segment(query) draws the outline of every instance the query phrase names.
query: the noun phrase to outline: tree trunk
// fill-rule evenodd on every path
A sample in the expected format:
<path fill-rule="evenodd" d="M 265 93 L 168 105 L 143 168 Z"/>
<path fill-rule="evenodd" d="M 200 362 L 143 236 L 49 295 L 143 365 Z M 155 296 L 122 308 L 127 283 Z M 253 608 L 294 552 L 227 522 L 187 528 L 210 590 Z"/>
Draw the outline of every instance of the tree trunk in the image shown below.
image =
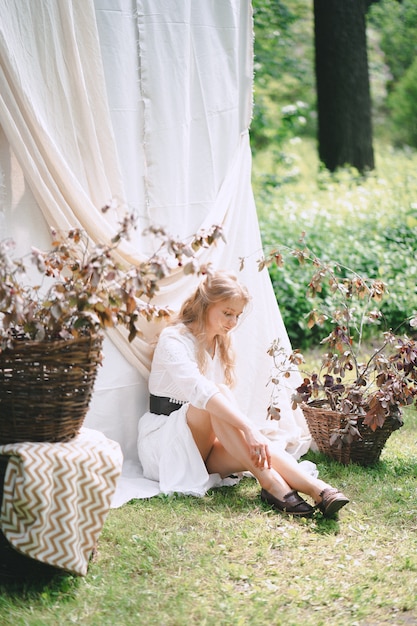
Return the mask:
<path fill-rule="evenodd" d="M 314 0 L 315 44 L 315 65 L 317 92 L 319 156 L 321 160 L 330 171 L 334 171 L 338 166 L 352 165 L 361 172 L 374 168 L 374 158 L 372 142 L 371 104 L 368 65 L 365 16 L 367 7 L 367 0 Z"/>

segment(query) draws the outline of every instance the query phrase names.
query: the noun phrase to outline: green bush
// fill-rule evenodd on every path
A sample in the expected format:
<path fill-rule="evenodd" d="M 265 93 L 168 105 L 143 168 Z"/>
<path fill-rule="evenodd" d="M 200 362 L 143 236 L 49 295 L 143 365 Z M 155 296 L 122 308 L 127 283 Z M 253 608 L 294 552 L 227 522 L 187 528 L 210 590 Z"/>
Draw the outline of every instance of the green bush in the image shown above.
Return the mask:
<path fill-rule="evenodd" d="M 388 106 L 391 113 L 394 130 L 394 136 L 397 142 L 401 144 L 407 144 L 417 148 L 417 57 L 412 64 L 407 70 L 404 75 L 397 84 L 388 98 Z"/>
<path fill-rule="evenodd" d="M 368 16 L 368 24 L 374 27 L 379 34 L 380 46 L 391 74 L 391 79 L 389 86 L 393 87 L 403 76 L 413 62 L 417 52 L 417 5 L 415 0 L 380 0 L 370 5 Z"/>
<path fill-rule="evenodd" d="M 417 270 L 414 259 L 417 253 L 417 155 L 410 151 L 396 151 L 379 148 L 377 152 L 378 170 L 364 179 L 355 170 L 345 169 L 333 174 L 319 170 L 312 142 L 287 145 L 287 152 L 299 174 L 283 184 L 274 184 L 274 175 L 280 166 L 270 155 L 269 170 L 267 155 L 255 156 L 253 182 L 263 244 L 266 252 L 279 248 L 285 258 L 283 267 L 272 266 L 269 270 L 273 286 L 290 339 L 294 348 L 306 349 L 315 346 L 326 334 L 326 327 L 308 329 L 308 314 L 316 304 L 307 297 L 308 284 L 314 270 L 308 263 L 301 266 L 291 254 L 291 249 L 300 248 L 300 237 L 303 232 L 306 245 L 316 256 L 325 261 L 334 261 L 370 278 L 380 278 L 387 284 L 389 293 L 381 305 L 382 319 L 376 327 L 370 325 L 366 339 L 372 339 L 373 330 L 396 328 L 417 309 Z M 325 288 L 320 295 L 321 310 L 331 296 Z"/>
<path fill-rule="evenodd" d="M 313 11 L 301 0 L 253 0 L 254 32 L 254 107 L 251 128 L 251 142 L 253 151 L 259 151 L 270 145 L 277 148 L 290 138 L 300 133 L 311 136 L 315 133 L 316 121 L 311 112 L 315 105 L 314 73 L 313 64 L 314 53 L 313 42 Z"/>

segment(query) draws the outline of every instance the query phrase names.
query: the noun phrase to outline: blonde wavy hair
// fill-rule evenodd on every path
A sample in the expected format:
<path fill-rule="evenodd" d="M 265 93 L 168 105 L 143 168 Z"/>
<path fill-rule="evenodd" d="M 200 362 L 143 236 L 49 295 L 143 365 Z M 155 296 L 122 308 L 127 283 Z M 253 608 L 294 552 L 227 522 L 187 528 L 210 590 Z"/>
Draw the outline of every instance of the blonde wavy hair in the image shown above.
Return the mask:
<path fill-rule="evenodd" d="M 200 371 L 204 374 L 207 364 L 206 341 L 206 328 L 207 312 L 210 306 L 226 300 L 235 299 L 241 299 L 246 307 L 251 298 L 247 289 L 239 283 L 235 274 L 223 271 L 217 271 L 205 277 L 201 282 L 194 293 L 184 302 L 176 319 L 176 323 L 182 323 L 187 327 L 193 326 L 192 331 L 197 340 L 197 361 Z M 226 384 L 231 387 L 235 384 L 234 372 L 235 356 L 229 335 L 223 336 L 217 335 L 216 340 L 216 348 L 219 354 L 220 360 L 224 368 Z"/>

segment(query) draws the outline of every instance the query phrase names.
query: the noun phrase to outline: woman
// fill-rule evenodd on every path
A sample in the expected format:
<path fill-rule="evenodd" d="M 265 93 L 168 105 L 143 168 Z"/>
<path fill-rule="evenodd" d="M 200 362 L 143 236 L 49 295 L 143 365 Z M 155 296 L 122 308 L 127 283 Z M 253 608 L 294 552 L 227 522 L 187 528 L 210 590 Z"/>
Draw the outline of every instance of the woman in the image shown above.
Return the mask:
<path fill-rule="evenodd" d="M 149 382 L 151 396 L 150 411 L 141 418 L 139 424 L 138 450 L 145 477 L 159 481 L 162 493 L 176 492 L 203 495 L 212 484 L 215 476 L 224 478 L 243 471 L 250 471 L 261 485 L 261 499 L 277 510 L 299 516 L 310 517 L 315 509 L 299 495 L 299 491 L 310 496 L 325 517 L 332 517 L 349 501 L 341 492 L 322 481 L 305 473 L 294 458 L 284 451 L 270 452 L 267 438 L 260 433 L 248 417 L 242 413 L 232 395 L 234 359 L 229 333 L 234 329 L 250 298 L 246 288 L 239 284 L 235 276 L 224 272 L 217 272 L 204 278 L 194 293 L 184 303 L 175 323 L 162 331 L 155 350 Z"/>

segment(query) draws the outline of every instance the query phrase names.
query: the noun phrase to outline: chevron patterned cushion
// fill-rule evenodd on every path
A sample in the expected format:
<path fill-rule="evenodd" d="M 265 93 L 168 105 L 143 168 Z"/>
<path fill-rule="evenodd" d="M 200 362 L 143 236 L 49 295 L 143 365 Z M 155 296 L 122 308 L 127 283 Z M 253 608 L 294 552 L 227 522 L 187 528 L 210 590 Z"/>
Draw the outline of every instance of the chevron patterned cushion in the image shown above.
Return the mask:
<path fill-rule="evenodd" d="M 119 444 L 109 439 L 97 431 L 83 428 L 77 438 L 65 443 L 19 443 L 0 446 L 0 454 L 9 456 L 4 482 L 0 524 L 0 528 L 10 545 L 23 554 L 40 562 L 80 575 L 86 575 L 90 556 L 101 532 L 122 467 L 122 454 Z"/>

